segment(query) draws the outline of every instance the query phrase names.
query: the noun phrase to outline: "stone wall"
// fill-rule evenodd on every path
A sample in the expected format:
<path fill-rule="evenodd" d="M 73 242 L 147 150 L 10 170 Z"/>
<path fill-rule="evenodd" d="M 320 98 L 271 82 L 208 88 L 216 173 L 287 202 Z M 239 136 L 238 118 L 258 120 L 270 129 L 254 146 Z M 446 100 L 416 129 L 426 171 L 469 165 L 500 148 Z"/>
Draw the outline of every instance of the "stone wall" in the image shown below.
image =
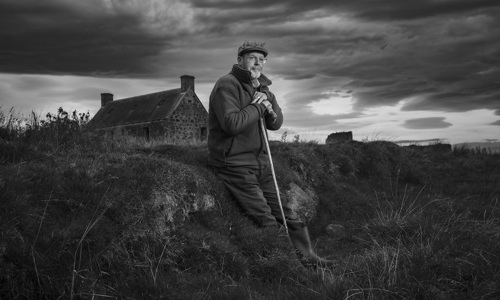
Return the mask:
<path fill-rule="evenodd" d="M 144 137 L 145 128 L 149 128 L 150 124 L 151 123 L 141 123 L 139 124 L 127 125 L 111 127 L 110 128 L 98 129 L 104 131 L 109 137 L 114 139 L 114 138 L 118 139 L 124 136 L 133 136 Z"/>
<path fill-rule="evenodd" d="M 335 143 L 333 142 L 340 141 L 352 141 L 353 139 L 352 131 L 347 131 L 349 132 L 339 132 L 333 133 L 329 135 L 328 136 L 326 140 L 326 144 Z"/>
<path fill-rule="evenodd" d="M 206 140 L 207 136 L 208 118 L 208 113 L 194 93 L 192 91 L 188 91 L 184 98 L 172 114 L 167 120 L 161 121 L 154 127 L 158 127 L 158 134 L 163 131 L 163 135 L 170 140 L 174 141 L 191 140 Z"/>

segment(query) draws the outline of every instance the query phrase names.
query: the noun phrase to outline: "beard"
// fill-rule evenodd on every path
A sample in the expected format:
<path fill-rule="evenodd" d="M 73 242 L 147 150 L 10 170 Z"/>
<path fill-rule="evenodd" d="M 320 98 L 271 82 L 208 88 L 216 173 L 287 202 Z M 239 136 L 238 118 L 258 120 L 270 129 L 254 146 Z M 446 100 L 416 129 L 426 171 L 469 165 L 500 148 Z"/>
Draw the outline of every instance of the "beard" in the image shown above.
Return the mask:
<path fill-rule="evenodd" d="M 256 68 L 252 68 L 249 70 L 251 73 L 251 77 L 252 79 L 256 79 L 260 77 L 261 75 L 261 70 L 260 70 Z"/>

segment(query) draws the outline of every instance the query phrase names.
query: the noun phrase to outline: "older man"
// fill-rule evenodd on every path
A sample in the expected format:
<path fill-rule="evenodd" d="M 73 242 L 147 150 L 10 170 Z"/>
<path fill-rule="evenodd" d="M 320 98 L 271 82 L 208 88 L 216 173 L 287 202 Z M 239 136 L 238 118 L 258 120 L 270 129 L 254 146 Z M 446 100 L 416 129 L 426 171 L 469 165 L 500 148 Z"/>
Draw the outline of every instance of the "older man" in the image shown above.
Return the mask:
<path fill-rule="evenodd" d="M 232 194 L 245 213 L 260 227 L 277 227 L 284 222 L 275 188 L 268 156 L 265 145 L 266 133 L 262 131 L 258 120 L 263 119 L 268 130 L 278 130 L 283 122 L 283 115 L 274 95 L 269 89 L 272 82 L 261 72 L 267 60 L 268 52 L 263 43 L 245 42 L 237 51 L 237 64 L 234 64 L 231 71 L 217 81 L 210 96 L 209 108 L 208 163 Z M 292 212 L 287 203 L 283 203 L 283 209 L 291 241 L 304 257 L 319 263 L 328 263 L 316 255 L 313 250 L 305 223 L 293 217 Z"/>

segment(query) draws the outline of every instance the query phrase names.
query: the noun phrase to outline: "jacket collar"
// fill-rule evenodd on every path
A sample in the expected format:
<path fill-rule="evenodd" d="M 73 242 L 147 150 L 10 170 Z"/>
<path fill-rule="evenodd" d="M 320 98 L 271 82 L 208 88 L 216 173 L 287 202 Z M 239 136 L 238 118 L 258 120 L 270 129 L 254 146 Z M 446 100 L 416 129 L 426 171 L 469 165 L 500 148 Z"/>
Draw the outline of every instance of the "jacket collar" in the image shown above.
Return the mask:
<path fill-rule="evenodd" d="M 230 73 L 234 75 L 240 82 L 252 85 L 251 75 L 251 72 L 243 69 L 236 64 L 234 64 L 231 72 Z M 264 86 L 270 86 L 273 82 L 265 76 L 265 75 L 261 73 L 261 75 L 258 79 L 261 85 Z"/>

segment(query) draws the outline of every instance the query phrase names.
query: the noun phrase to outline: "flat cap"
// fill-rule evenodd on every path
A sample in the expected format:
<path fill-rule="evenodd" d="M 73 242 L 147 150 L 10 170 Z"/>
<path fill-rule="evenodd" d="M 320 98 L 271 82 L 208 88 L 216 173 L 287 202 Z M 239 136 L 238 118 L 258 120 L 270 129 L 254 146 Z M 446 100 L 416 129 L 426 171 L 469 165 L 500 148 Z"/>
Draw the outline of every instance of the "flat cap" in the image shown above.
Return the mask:
<path fill-rule="evenodd" d="M 245 41 L 242 46 L 241 45 L 238 49 L 238 56 L 241 56 L 245 53 L 250 52 L 258 52 L 262 53 L 266 58 L 268 54 L 267 48 L 266 50 L 264 46 L 266 44 L 263 42 L 251 42 Z"/>

